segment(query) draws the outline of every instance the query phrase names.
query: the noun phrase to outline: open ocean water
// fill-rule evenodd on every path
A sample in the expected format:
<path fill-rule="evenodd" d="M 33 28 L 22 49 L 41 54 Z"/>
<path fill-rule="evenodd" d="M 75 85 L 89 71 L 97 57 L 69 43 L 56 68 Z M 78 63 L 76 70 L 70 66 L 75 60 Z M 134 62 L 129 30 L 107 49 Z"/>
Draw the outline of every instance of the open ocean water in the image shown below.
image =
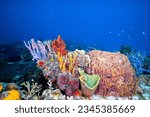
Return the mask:
<path fill-rule="evenodd" d="M 141 51 L 145 51 L 149 53 L 150 49 L 149 45 L 150 41 L 150 8 L 150 0 L 92 0 L 77 0 L 73 1 L 67 0 L 63 1 L 59 0 L 44 0 L 46 1 L 38 0 L 0 0 L 0 43 L 9 43 L 13 42 L 18 41 L 28 40 L 32 38 L 39 39 L 53 39 L 57 37 L 57 35 L 62 35 L 63 39 L 79 43 L 87 44 L 89 46 L 95 46 L 100 49 L 111 51 L 117 51 L 121 45 L 129 45 Z"/>

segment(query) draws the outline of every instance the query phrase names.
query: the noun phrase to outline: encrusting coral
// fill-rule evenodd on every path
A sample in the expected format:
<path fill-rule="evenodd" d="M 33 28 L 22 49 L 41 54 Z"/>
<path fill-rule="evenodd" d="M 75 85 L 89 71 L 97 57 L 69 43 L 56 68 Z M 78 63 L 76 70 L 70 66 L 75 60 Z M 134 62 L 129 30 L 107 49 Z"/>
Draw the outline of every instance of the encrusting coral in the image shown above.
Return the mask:
<path fill-rule="evenodd" d="M 76 63 L 78 67 L 83 68 L 85 69 L 89 64 L 90 63 L 90 59 L 89 55 L 86 54 L 84 50 L 80 50 L 76 49 L 75 51 L 77 54 Z"/>
<path fill-rule="evenodd" d="M 64 92 L 67 96 L 71 96 L 74 95 L 75 91 L 78 90 L 79 86 L 79 82 L 78 78 L 76 78 L 69 73 L 67 72 L 63 72 L 65 73 L 60 73 L 57 79 L 57 84 L 60 90 Z"/>
<path fill-rule="evenodd" d="M 58 60 L 54 61 L 47 61 L 45 64 L 44 68 L 42 69 L 44 77 L 46 78 L 44 79 L 49 79 L 53 81 L 51 82 L 55 82 L 58 75 L 61 71 L 59 67 L 59 63 L 56 61 Z"/>
<path fill-rule="evenodd" d="M 94 50 L 87 53 L 90 56 L 91 62 L 89 66 L 86 70 L 87 73 L 92 74 L 96 74 L 100 76 L 101 78 L 101 82 L 100 80 L 98 91 L 97 89 L 97 94 L 99 94 L 105 96 L 131 96 L 135 94 L 136 93 L 137 85 L 138 82 L 135 76 L 134 70 L 133 69 L 128 59 L 124 54 L 116 53 L 107 52 L 103 51 Z"/>

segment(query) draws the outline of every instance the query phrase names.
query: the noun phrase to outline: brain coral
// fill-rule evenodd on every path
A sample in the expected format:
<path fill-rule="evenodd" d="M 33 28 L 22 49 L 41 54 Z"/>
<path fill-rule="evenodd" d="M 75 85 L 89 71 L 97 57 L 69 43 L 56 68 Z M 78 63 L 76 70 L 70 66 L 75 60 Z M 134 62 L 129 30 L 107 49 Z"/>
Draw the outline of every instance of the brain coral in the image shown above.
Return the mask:
<path fill-rule="evenodd" d="M 96 74 L 101 76 L 101 80 L 99 84 L 99 86 L 97 90 L 97 93 L 104 96 L 131 96 L 135 94 L 136 93 L 137 85 L 137 80 L 135 77 L 134 71 L 128 59 L 125 55 L 118 52 L 116 53 L 102 51 L 94 50 L 87 53 L 90 56 L 91 60 L 91 61 L 87 69 L 86 70 L 87 73 L 92 74 Z"/>

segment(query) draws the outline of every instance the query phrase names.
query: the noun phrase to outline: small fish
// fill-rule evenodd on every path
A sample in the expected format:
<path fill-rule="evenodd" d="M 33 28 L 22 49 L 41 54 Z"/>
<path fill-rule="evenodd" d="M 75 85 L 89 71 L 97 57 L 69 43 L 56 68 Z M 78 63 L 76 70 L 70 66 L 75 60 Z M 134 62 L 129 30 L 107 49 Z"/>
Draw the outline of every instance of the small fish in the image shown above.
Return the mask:
<path fill-rule="evenodd" d="M 133 27 L 129 27 L 129 29 L 133 29 Z"/>
<path fill-rule="evenodd" d="M 133 38 L 129 37 L 127 38 L 131 39 Z"/>
<path fill-rule="evenodd" d="M 132 39 L 130 35 L 128 33 L 128 38 L 131 39 Z"/>
<path fill-rule="evenodd" d="M 118 36 L 121 36 L 121 34 L 118 34 Z"/>
<path fill-rule="evenodd" d="M 124 33 L 126 31 L 123 30 L 120 32 Z"/>
<path fill-rule="evenodd" d="M 107 32 L 110 34 L 112 34 L 112 32 Z"/>
<path fill-rule="evenodd" d="M 144 32 L 141 33 L 144 35 L 146 35 L 146 33 Z"/>

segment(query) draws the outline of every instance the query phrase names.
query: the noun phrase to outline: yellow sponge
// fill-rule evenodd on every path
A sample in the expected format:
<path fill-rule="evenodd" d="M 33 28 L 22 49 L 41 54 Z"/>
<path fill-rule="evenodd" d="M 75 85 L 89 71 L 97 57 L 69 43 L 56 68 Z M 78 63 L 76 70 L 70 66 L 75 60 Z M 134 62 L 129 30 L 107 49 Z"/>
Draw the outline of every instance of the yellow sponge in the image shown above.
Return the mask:
<path fill-rule="evenodd" d="M 2 99 L 5 100 L 20 100 L 21 98 L 20 92 L 17 90 L 10 90 L 12 91 L 8 91 L 8 96 Z"/>
<path fill-rule="evenodd" d="M 3 89 L 3 86 L 0 82 L 0 93 Z"/>

